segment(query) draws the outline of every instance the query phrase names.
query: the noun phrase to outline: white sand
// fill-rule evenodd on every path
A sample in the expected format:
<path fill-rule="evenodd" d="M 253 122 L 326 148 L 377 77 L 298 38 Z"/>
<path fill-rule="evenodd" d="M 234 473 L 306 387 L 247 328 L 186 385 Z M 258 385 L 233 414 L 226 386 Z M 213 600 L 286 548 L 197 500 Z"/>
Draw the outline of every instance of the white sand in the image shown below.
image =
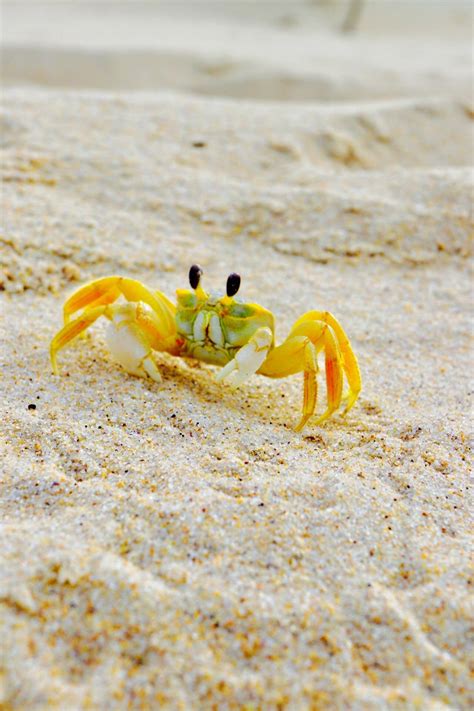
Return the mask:
<path fill-rule="evenodd" d="M 462 3 L 390 8 L 367 7 L 358 34 L 343 37 L 335 31 L 344 8 L 321 9 L 309 3 L 261 5 L 254 17 L 243 3 L 202 6 L 198 22 L 166 6 L 15 3 L 5 5 L 2 132 L 3 224 L 0 240 L 0 306 L 2 432 L 0 585 L 2 666 L 0 707 L 13 710 L 74 709 L 466 709 L 470 707 L 468 671 L 472 614 L 469 562 L 472 364 L 472 97 L 469 92 L 469 9 Z M 170 294 L 184 285 L 191 262 L 203 265 L 207 286 L 223 288 L 229 271 L 242 273 L 242 296 L 273 309 L 280 341 L 298 316 L 311 308 L 330 309 L 346 327 L 361 364 L 364 391 L 350 414 L 294 434 L 302 398 L 301 376 L 274 382 L 257 376 L 237 392 L 214 382 L 215 369 L 160 355 L 162 386 L 127 376 L 109 357 L 100 323 L 81 341 L 59 355 L 62 378 L 51 376 L 47 347 L 60 322 L 63 299 L 84 280 L 115 273 L 130 275 Z"/>

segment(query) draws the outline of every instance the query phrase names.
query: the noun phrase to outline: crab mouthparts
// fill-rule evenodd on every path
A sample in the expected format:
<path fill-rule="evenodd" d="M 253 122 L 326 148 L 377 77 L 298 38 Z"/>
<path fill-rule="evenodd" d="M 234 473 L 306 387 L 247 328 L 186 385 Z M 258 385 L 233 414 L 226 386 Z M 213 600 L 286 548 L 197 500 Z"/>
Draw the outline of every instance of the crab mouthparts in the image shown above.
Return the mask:
<path fill-rule="evenodd" d="M 201 343 L 208 341 L 217 346 L 224 347 L 225 340 L 218 315 L 210 311 L 201 311 L 196 318 L 193 327 L 193 338 L 194 342 Z"/>

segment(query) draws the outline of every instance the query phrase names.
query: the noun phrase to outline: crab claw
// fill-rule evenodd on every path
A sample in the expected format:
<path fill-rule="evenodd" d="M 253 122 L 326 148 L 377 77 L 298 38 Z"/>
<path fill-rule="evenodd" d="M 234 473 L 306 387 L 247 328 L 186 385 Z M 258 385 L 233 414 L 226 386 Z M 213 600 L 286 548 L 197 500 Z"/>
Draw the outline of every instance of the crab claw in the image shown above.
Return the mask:
<path fill-rule="evenodd" d="M 247 344 L 238 351 L 235 356 L 216 376 L 216 380 L 220 381 L 231 375 L 231 383 L 235 388 L 240 385 L 252 375 L 256 373 L 266 358 L 273 341 L 273 335 L 270 329 L 266 327 L 261 327 L 256 331 Z"/>

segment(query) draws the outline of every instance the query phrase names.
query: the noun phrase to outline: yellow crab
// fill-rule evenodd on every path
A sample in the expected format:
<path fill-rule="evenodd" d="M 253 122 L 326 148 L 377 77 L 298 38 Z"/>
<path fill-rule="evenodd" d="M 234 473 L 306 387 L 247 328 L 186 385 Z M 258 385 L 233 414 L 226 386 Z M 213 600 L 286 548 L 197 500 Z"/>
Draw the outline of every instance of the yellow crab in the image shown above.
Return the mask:
<path fill-rule="evenodd" d="M 151 290 L 139 281 L 127 277 L 111 276 L 92 281 L 75 291 L 64 305 L 64 326 L 52 340 L 50 350 L 53 373 L 58 374 L 56 353 L 103 315 L 110 320 L 107 336 L 108 346 L 115 359 L 131 374 L 162 381 L 154 353 L 160 351 L 221 366 L 217 381 L 229 377 L 234 386 L 238 386 L 255 373 L 274 378 L 284 377 L 304 371 L 304 394 L 302 418 L 295 430 L 300 431 L 315 411 L 317 396 L 318 352 L 324 350 L 327 393 L 327 408 L 315 423 L 321 423 L 333 414 L 341 405 L 343 378 L 345 373 L 349 388 L 346 398 L 345 413 L 354 405 L 361 388 L 361 379 L 357 360 L 346 334 L 338 322 L 329 312 L 308 311 L 295 322 L 286 340 L 279 346 L 275 346 L 273 313 L 257 304 L 243 302 L 235 298 L 240 286 L 240 275 L 233 273 L 227 279 L 226 296 L 208 294 L 201 285 L 202 269 L 194 264 L 188 273 L 192 290 L 177 289 L 177 307 L 160 291 Z M 122 295 L 127 303 L 112 305 Z M 82 312 L 73 321 L 70 317 L 77 312 Z"/>

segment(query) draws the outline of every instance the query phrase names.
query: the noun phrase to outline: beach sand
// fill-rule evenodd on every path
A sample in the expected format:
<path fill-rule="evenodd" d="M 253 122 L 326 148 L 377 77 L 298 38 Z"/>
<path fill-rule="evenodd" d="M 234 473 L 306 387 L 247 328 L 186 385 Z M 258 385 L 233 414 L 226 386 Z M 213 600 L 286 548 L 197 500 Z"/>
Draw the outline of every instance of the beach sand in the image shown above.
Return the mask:
<path fill-rule="evenodd" d="M 342 9 L 308 3 L 263 3 L 251 11 L 245 3 L 167 5 L 5 3 L 3 8 L 2 231 L 0 238 L 1 545 L 0 550 L 1 648 L 0 707 L 11 710 L 74 709 L 419 709 L 429 711 L 470 708 L 468 665 L 472 642 L 470 475 L 472 434 L 472 96 L 470 88 L 469 5 L 461 3 L 368 4 L 356 33 L 339 33 Z M 49 341 L 60 326 L 63 300 L 83 282 L 110 274 L 128 275 L 170 295 L 186 285 L 189 265 L 202 265 L 206 287 L 223 291 L 229 272 L 242 274 L 241 296 L 273 310 L 280 342 L 298 316 L 311 309 L 331 310 L 345 327 L 360 362 L 364 388 L 351 413 L 295 434 L 302 402 L 302 376 L 272 381 L 256 375 L 237 391 L 215 381 L 216 368 L 159 355 L 162 385 L 127 375 L 108 354 L 101 320 L 86 336 L 58 355 L 61 377 L 51 375 Z M 323 379 L 318 413 L 324 408 Z"/>

